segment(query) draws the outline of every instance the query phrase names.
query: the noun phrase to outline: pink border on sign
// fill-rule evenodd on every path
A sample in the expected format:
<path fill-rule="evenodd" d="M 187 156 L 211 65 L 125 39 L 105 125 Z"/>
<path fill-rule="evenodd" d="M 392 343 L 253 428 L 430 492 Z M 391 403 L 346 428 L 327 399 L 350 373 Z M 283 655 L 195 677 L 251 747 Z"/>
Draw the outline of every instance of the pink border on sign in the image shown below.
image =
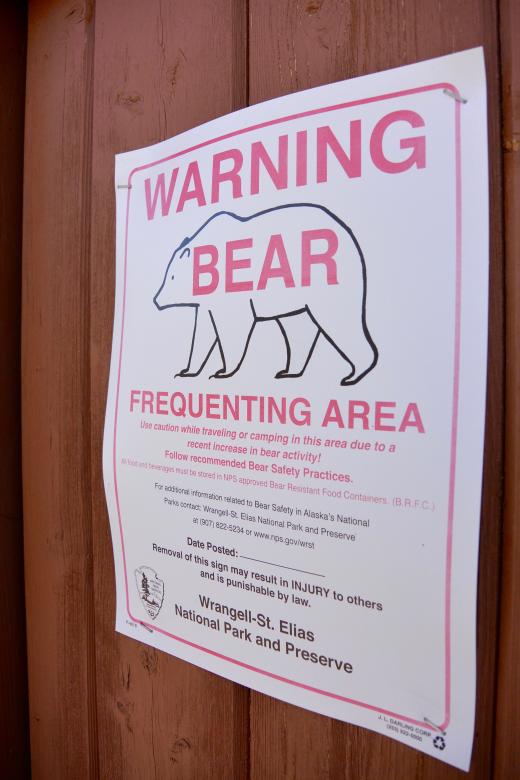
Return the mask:
<path fill-rule="evenodd" d="M 435 725 L 305 684 L 248 664 L 182 638 L 141 620 L 131 615 L 125 549 L 117 480 L 116 449 L 121 370 L 123 351 L 126 295 L 129 216 L 132 178 L 136 173 L 205 147 L 249 132 L 285 122 L 315 115 L 434 90 L 448 90 L 460 99 L 459 90 L 449 82 L 429 85 L 381 95 L 306 111 L 274 119 L 239 129 L 205 141 L 132 170 L 128 179 L 127 200 L 125 222 L 125 244 L 121 334 L 118 367 L 114 425 L 113 456 L 114 486 L 120 533 L 125 583 L 127 613 L 132 620 L 188 646 L 248 670 L 311 692 L 409 722 L 427 729 L 445 731 L 450 721 L 451 707 L 451 585 L 454 503 L 456 475 L 460 356 L 461 298 L 461 269 L 462 247 L 461 214 L 462 201 L 461 170 L 460 104 L 458 99 L 453 100 L 455 111 L 455 173 L 456 195 L 456 239 L 454 367 L 448 506 L 448 519 L 446 553 L 445 598 L 445 714 L 442 724 Z"/>

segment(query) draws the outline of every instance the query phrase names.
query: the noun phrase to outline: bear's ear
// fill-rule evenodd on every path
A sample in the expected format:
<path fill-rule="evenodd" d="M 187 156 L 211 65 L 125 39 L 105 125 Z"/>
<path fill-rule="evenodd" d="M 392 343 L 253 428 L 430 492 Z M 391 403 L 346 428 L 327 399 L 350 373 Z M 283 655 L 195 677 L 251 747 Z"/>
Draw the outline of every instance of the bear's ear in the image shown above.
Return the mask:
<path fill-rule="evenodd" d="M 182 241 L 179 246 L 179 249 L 181 249 L 186 246 L 189 242 L 190 241 L 189 237 L 185 237 Z"/>

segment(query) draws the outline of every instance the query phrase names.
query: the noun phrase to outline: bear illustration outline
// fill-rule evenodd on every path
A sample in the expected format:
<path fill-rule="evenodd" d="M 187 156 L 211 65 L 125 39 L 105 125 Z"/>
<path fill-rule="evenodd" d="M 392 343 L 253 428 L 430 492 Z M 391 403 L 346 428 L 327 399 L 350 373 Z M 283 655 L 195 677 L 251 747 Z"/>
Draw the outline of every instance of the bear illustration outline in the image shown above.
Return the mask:
<path fill-rule="evenodd" d="M 167 265 L 162 284 L 152 300 L 159 311 L 179 307 L 190 307 L 195 309 L 195 314 L 188 365 L 174 376 L 179 377 L 196 377 L 200 375 L 217 346 L 223 364 L 210 378 L 230 378 L 239 371 L 247 353 L 254 330 L 258 322 L 273 321 L 279 326 L 286 348 L 286 366 L 275 374 L 275 379 L 303 377 L 321 334 L 350 366 L 350 373 L 341 379 L 341 386 L 355 385 L 377 365 L 379 352 L 366 323 L 367 275 L 365 258 L 358 241 L 351 228 L 325 206 L 313 203 L 290 203 L 264 209 L 248 216 L 243 216 L 227 210 L 219 211 L 211 216 L 190 236 L 185 237 L 174 251 Z M 249 298 L 252 320 L 241 349 L 238 341 L 233 360 L 229 360 L 223 340 L 226 321 L 217 322 L 210 303 L 206 305 L 196 302 L 160 303 L 158 299 L 165 288 L 174 262 L 181 259 L 186 253 L 190 255 L 190 245 L 208 225 L 218 218 L 225 217 L 244 223 L 275 212 L 295 208 L 307 208 L 320 210 L 341 227 L 349 236 L 357 252 L 361 270 L 362 293 L 360 311 L 360 323 L 363 336 L 371 354 L 370 360 L 359 368 L 346 350 L 336 342 L 312 311 L 315 304 L 299 306 L 295 309 L 268 316 L 257 315 L 253 299 Z M 305 316 L 314 326 L 314 333 L 308 337 L 302 351 L 299 338 L 295 339 L 288 333 L 296 320 Z M 227 331 L 226 340 L 229 349 L 231 331 Z M 234 331 L 232 337 L 236 340 L 237 327 L 230 323 Z M 300 347 L 301 355 L 295 356 L 295 346 Z M 349 334 L 344 334 L 343 343 L 347 339 Z"/>

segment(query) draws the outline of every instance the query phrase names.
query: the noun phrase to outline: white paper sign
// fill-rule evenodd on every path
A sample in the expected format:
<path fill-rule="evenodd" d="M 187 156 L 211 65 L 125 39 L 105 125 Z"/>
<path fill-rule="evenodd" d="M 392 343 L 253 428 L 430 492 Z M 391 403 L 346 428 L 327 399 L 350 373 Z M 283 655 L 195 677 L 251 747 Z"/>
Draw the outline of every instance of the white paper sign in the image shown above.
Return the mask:
<path fill-rule="evenodd" d="M 478 49 L 284 97 L 231 114 L 152 147 L 116 156 L 117 276 L 113 347 L 104 444 L 104 472 L 116 567 L 118 631 L 247 686 L 311 710 L 372 729 L 461 768 L 469 767 L 473 737 L 475 690 L 475 610 L 486 371 L 488 245 L 486 115 L 483 52 Z"/>

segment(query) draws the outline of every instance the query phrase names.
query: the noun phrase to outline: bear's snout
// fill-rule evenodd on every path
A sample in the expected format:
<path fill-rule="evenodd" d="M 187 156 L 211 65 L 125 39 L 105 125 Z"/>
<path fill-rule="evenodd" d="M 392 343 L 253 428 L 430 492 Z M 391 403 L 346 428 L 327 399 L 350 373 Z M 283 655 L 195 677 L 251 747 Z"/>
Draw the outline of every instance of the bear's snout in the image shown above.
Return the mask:
<path fill-rule="evenodd" d="M 158 310 L 162 310 L 166 308 L 166 304 L 165 304 L 163 299 L 161 302 L 161 294 L 162 294 L 164 290 L 164 286 L 161 286 L 161 287 L 156 294 L 153 299 L 153 301 Z"/>

